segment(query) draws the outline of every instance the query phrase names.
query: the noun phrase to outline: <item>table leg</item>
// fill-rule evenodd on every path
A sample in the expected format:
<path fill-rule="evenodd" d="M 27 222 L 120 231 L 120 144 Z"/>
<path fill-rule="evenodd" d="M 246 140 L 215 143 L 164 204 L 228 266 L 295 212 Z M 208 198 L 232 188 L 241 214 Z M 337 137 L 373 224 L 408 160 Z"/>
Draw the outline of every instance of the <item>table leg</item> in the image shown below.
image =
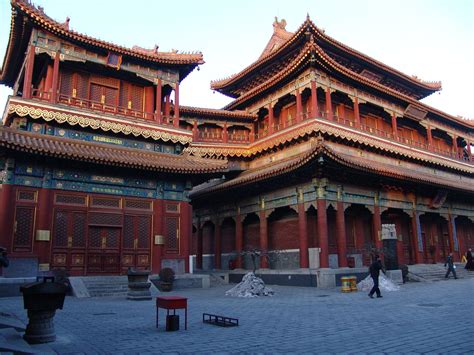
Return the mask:
<path fill-rule="evenodd" d="M 185 309 L 185 330 L 187 330 L 187 306 Z"/>
<path fill-rule="evenodd" d="M 159 320 L 159 307 L 157 307 L 156 316 L 156 328 L 158 328 Z"/>

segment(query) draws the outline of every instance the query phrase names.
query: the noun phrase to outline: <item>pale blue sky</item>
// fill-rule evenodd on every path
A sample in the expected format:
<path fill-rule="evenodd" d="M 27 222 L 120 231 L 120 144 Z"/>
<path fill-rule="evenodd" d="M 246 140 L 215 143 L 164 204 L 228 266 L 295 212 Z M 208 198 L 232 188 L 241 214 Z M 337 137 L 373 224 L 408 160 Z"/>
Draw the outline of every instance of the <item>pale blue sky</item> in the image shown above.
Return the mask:
<path fill-rule="evenodd" d="M 470 0 L 338 0 L 331 1 L 323 0 L 242 0 L 236 1 L 202 0 L 198 1 L 94 0 L 69 1 L 65 0 L 35 0 L 35 4 L 43 7 L 47 15 L 61 22 L 69 15 L 71 28 L 81 33 L 128 47 L 135 45 L 150 48 L 157 44 L 163 52 L 175 49 L 182 51 L 202 51 L 206 63 L 187 77 L 180 88 L 180 103 L 184 105 L 219 108 L 231 101 L 224 96 L 209 89 L 210 81 L 220 79 L 240 71 L 259 57 L 272 33 L 274 16 L 287 20 L 287 30 L 294 31 L 304 22 L 307 12 L 318 27 L 324 28 L 329 36 L 388 65 L 409 75 L 416 75 L 423 80 L 442 81 L 443 90 L 423 101 L 428 104 L 450 114 L 474 118 L 472 87 L 474 79 L 474 1 Z M 9 0 L 0 0 L 0 59 L 2 63 L 9 35 L 11 13 Z M 6 97 L 11 91 L 0 85 L 0 110 L 4 108 Z"/>

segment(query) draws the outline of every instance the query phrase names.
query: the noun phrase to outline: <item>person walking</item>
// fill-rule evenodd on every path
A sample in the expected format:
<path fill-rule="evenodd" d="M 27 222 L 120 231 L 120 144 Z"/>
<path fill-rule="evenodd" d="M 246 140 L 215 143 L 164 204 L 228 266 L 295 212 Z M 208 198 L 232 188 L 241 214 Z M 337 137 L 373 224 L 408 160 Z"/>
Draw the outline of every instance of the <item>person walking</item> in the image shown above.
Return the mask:
<path fill-rule="evenodd" d="M 457 279 L 456 271 L 455 270 L 456 266 L 454 264 L 452 253 L 451 251 L 448 256 L 444 265 L 444 266 L 448 268 L 446 273 L 445 278 L 448 278 L 450 273 L 452 272 L 455 279 Z"/>
<path fill-rule="evenodd" d="M 465 269 L 469 271 L 470 271 L 474 270 L 474 268 L 473 257 L 471 248 L 469 248 L 466 253 L 466 262 Z"/>
<path fill-rule="evenodd" d="M 380 270 L 382 270 L 385 274 L 385 270 L 378 255 L 375 255 L 374 260 L 370 266 L 369 268 L 369 272 L 374 284 L 372 289 L 371 290 L 368 295 L 372 299 L 375 292 L 377 294 L 377 298 L 382 298 L 381 292 L 379 288 L 379 278 Z"/>

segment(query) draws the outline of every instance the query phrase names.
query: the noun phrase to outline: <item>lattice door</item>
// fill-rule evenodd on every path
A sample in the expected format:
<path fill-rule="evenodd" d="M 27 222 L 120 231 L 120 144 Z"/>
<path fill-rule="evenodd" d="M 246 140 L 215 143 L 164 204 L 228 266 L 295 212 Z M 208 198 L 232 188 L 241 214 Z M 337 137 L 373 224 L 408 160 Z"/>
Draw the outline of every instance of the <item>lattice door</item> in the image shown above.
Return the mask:
<path fill-rule="evenodd" d="M 131 267 L 142 269 L 150 267 L 150 249 L 151 227 L 151 216 L 147 216 L 125 215 L 124 218 L 123 239 L 122 246 L 123 246 L 121 260 L 122 268 L 125 269 Z"/>
<path fill-rule="evenodd" d="M 166 238 L 166 242 L 165 246 L 166 248 L 166 252 L 173 253 L 179 253 L 179 217 L 165 217 Z"/>
<path fill-rule="evenodd" d="M 13 242 L 13 249 L 16 251 L 31 251 L 34 229 L 35 211 L 35 207 L 17 206 L 15 214 L 15 226 Z"/>

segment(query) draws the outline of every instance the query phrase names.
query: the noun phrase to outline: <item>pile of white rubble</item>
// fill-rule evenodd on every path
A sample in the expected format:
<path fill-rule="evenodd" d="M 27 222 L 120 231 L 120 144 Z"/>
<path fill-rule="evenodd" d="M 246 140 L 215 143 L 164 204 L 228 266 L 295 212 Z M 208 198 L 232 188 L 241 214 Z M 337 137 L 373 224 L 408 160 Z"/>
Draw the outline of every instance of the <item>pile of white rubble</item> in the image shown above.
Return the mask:
<path fill-rule="evenodd" d="M 226 291 L 225 295 L 235 297 L 249 297 L 268 296 L 272 296 L 275 292 L 270 288 L 266 287 L 264 281 L 260 278 L 256 276 L 253 272 L 249 272 L 243 277 L 242 281 L 230 290 Z"/>
<path fill-rule="evenodd" d="M 379 276 L 379 287 L 381 291 L 397 291 L 401 288 L 389 279 L 382 273 Z M 364 280 L 360 281 L 357 285 L 358 290 L 360 291 L 364 291 L 368 292 L 372 289 L 373 285 L 373 281 L 369 274 Z"/>

